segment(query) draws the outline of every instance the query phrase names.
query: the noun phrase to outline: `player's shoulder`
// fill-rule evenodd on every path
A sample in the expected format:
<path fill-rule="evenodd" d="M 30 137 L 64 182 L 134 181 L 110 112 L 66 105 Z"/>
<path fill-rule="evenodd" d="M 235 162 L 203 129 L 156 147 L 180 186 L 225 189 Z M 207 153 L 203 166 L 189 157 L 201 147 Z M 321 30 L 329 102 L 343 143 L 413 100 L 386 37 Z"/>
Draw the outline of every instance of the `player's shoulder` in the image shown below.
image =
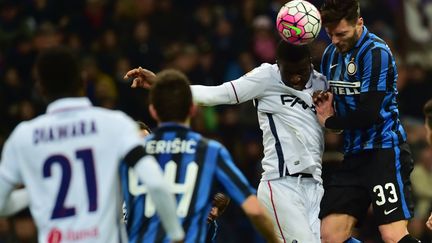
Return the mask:
<path fill-rule="evenodd" d="M 369 31 L 367 40 L 365 40 L 360 49 L 360 53 L 359 54 L 363 53 L 363 56 L 367 54 L 378 51 L 383 53 L 387 53 L 391 55 L 391 51 L 389 47 L 385 41 L 376 35 L 370 32 Z"/>
<path fill-rule="evenodd" d="M 329 44 L 325 49 L 323 53 L 323 57 L 327 56 L 336 51 L 336 46 L 333 44 Z"/>
<path fill-rule="evenodd" d="M 249 77 L 266 78 L 271 77 L 275 74 L 273 73 L 277 73 L 277 64 L 263 63 L 261 65 L 255 68 L 249 72 L 244 75 L 245 77 Z"/>
<path fill-rule="evenodd" d="M 327 90 L 328 88 L 328 84 L 327 79 L 324 75 L 319 72 L 315 70 L 313 70 L 311 80 L 312 78 L 312 84 L 314 88 L 314 90 Z"/>
<path fill-rule="evenodd" d="M 108 123 L 114 124 L 123 123 L 133 123 L 133 119 L 128 116 L 127 114 L 122 111 L 118 110 L 112 110 L 104 108 L 98 107 L 93 107 L 93 111 L 92 111 L 96 118 L 103 119 Z"/>
<path fill-rule="evenodd" d="M 33 133 L 34 128 L 38 127 L 41 123 L 42 124 L 46 123 L 47 114 L 42 114 L 30 120 L 20 122 L 13 130 L 9 137 L 12 138 L 16 139 L 22 137 L 27 137 L 30 135 L 27 135 Z"/>

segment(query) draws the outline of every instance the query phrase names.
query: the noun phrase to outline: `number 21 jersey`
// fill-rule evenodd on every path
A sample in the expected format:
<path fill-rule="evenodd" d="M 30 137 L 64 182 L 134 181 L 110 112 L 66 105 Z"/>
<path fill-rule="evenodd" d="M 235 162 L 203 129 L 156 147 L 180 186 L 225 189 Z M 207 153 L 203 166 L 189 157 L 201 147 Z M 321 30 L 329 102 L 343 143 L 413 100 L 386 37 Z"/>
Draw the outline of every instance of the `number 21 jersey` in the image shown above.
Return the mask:
<path fill-rule="evenodd" d="M 120 186 L 118 176 L 119 163 L 128 152 L 142 143 L 138 133 L 138 129 L 134 121 L 121 112 L 114 111 L 93 107 L 87 98 L 66 98 L 55 101 L 48 106 L 47 113 L 30 121 L 22 122 L 14 131 L 6 143 L 2 155 L 2 160 L 0 164 L 0 176 L 12 184 L 24 184 L 29 194 L 30 200 L 30 209 L 37 226 L 39 242 L 58 243 L 77 243 L 92 242 L 111 243 L 126 242 L 124 226 L 120 224 L 121 213 Z"/>

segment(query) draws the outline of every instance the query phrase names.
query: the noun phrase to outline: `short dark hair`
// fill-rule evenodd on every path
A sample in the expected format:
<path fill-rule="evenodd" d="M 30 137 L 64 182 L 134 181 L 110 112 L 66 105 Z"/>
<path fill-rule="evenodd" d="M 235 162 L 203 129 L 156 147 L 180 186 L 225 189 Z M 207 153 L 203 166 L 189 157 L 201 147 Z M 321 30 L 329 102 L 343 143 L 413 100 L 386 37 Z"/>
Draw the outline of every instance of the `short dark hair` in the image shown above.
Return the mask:
<path fill-rule="evenodd" d="M 339 23 L 343 19 L 352 24 L 354 24 L 360 16 L 360 7 L 359 0 L 325 0 L 320 10 L 323 26 L 327 26 Z"/>
<path fill-rule="evenodd" d="M 297 45 L 289 44 L 288 42 L 281 40 L 277 46 L 276 55 L 277 60 L 281 60 L 289 62 L 298 62 L 303 60 L 307 58 L 310 59 L 311 57 L 310 49 L 308 45 Z"/>
<path fill-rule="evenodd" d="M 151 88 L 149 96 L 150 102 L 154 107 L 161 122 L 169 122 L 167 121 L 181 122 L 185 121 L 188 117 L 191 105 L 192 105 L 192 93 L 190 87 L 190 83 L 187 77 L 179 71 L 170 69 L 157 73 L 155 82 Z"/>
<path fill-rule="evenodd" d="M 431 99 L 429 100 L 425 103 L 425 104 L 423 108 L 423 110 L 427 123 L 428 127 L 432 129 L 432 99 Z"/>
<path fill-rule="evenodd" d="M 78 59 L 69 49 L 60 46 L 58 47 L 49 48 L 41 52 L 37 58 L 35 65 L 37 78 L 45 93 L 44 94 L 47 98 L 52 99 L 78 95 L 83 89 L 83 82 L 80 76 L 80 67 Z"/>
<path fill-rule="evenodd" d="M 146 130 L 149 134 L 152 133 L 152 132 L 149 126 L 145 123 L 141 121 L 137 120 L 136 122 L 140 130 Z"/>

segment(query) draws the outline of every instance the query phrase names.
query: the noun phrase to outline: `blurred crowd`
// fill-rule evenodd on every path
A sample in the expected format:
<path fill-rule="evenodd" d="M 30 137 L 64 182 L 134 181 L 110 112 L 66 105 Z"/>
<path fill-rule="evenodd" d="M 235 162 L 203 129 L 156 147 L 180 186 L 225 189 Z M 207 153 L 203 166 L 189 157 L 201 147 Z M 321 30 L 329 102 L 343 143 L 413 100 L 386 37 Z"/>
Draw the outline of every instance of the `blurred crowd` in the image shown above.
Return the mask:
<path fill-rule="evenodd" d="M 14 127 L 21 121 L 33 118 L 44 111 L 46 105 L 34 84 L 33 61 L 41 49 L 57 45 L 65 45 L 75 50 L 81 58 L 82 76 L 87 86 L 86 94 L 95 105 L 124 111 L 135 119 L 144 121 L 152 127 L 156 125 L 149 115 L 147 109 L 147 90 L 130 89 L 130 80 L 122 80 L 125 72 L 134 67 L 141 66 L 157 72 L 165 68 L 176 68 L 187 74 L 193 84 L 216 85 L 239 77 L 264 62 L 274 63 L 276 46 L 280 39 L 275 30 L 275 20 L 278 10 L 287 0 L 71 0 L 0 0 L 0 148 Z M 361 0 L 362 15 L 369 30 L 386 40 L 396 57 L 399 71 L 398 87 L 401 116 L 406 128 L 415 159 L 415 167 L 412 177 L 413 187 L 416 197 L 416 214 L 410 225 L 410 230 L 417 237 L 430 241 L 431 233 L 425 230 L 424 223 L 431 209 L 432 201 L 432 149 L 425 145 L 422 106 L 432 95 L 432 0 Z M 192 123 L 194 129 L 220 141 L 230 150 L 236 162 L 254 186 L 258 186 L 261 170 L 260 160 L 262 156 L 261 134 L 253 105 L 248 103 L 238 106 L 202 107 Z M 252 229 L 238 208 L 231 206 L 220 220 L 219 242 L 263 242 L 259 237 L 251 233 Z M 0 243 L 13 242 L 36 242 L 34 226 L 27 211 L 6 220 L 0 220 Z M 341 161 L 341 136 L 327 133 L 324 166 L 326 170 Z M 358 237 L 366 242 L 380 242 L 373 219 L 369 219 L 359 228 Z M 323 30 L 312 45 L 314 69 L 319 70 L 321 55 L 329 41 Z M 318 8 L 322 1 L 311 0 Z"/>

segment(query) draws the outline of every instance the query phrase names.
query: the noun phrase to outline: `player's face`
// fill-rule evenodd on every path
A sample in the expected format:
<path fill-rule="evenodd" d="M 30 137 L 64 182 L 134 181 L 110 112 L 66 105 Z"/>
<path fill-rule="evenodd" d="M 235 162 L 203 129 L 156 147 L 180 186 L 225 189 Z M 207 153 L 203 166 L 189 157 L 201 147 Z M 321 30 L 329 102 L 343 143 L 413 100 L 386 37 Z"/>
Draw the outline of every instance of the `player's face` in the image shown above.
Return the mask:
<path fill-rule="evenodd" d="M 216 219 L 224 212 L 228 205 L 230 201 L 230 199 L 225 195 L 221 193 L 216 193 L 213 199 L 212 203 L 212 207 L 210 212 L 207 218 L 207 223 L 209 223 L 215 220 Z"/>
<path fill-rule="evenodd" d="M 354 24 L 347 21 L 348 20 L 342 19 L 338 24 L 330 25 L 325 28 L 328 35 L 332 42 L 336 47 L 339 52 L 344 53 L 348 51 L 353 48 L 361 36 L 363 24 L 363 19 L 359 18 Z"/>
<path fill-rule="evenodd" d="M 140 135 L 141 137 L 145 137 L 149 135 L 151 133 L 149 131 L 145 129 L 141 129 L 140 131 Z"/>
<path fill-rule="evenodd" d="M 218 218 L 220 214 L 219 213 L 219 208 L 217 207 L 212 207 L 210 212 L 207 218 L 207 223 L 209 223 L 213 221 Z"/>
<path fill-rule="evenodd" d="M 309 58 L 307 58 L 299 62 L 294 63 L 290 62 L 287 62 L 283 60 L 278 60 L 278 66 L 281 74 L 281 78 L 284 83 L 288 86 L 293 88 L 297 90 L 303 90 L 310 77 L 312 69 L 311 62 Z"/>

